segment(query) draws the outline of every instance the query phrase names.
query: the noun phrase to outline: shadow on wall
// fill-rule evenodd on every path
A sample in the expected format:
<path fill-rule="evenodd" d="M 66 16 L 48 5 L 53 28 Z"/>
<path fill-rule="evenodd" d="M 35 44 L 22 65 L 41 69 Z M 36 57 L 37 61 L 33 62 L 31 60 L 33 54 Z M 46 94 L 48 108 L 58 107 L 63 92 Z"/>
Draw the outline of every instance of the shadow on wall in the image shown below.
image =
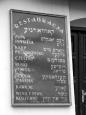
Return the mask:
<path fill-rule="evenodd" d="M 69 8 L 71 13 L 73 9 L 73 11 L 79 11 L 77 12 L 81 11 L 79 12 L 83 11 L 81 12 L 86 11 L 86 0 L 69 0 Z"/>
<path fill-rule="evenodd" d="M 65 3 L 64 0 L 15 0 L 17 2 L 19 1 L 23 2 L 22 1 L 30 3 L 28 2 L 36 2 L 44 4 L 48 4 L 57 5 L 57 7 L 59 3 L 59 5 L 63 5 L 67 4 L 67 1 L 69 0 L 65 0 Z M 6 2 L 4 1 L 8 2 L 6 1 L 12 1 L 10 2 L 15 1 L 13 0 L 0 0 L 0 2 Z"/>
<path fill-rule="evenodd" d="M 65 3 L 64 0 L 37 0 L 35 1 L 39 1 L 39 2 L 47 4 L 52 3 L 55 5 L 59 5 L 57 4 L 62 5 L 62 2 L 64 6 L 66 4 L 68 0 L 65 0 Z"/>
<path fill-rule="evenodd" d="M 70 25 L 76 27 L 86 27 L 86 18 L 82 18 L 80 19 L 74 20 L 70 22 Z"/>

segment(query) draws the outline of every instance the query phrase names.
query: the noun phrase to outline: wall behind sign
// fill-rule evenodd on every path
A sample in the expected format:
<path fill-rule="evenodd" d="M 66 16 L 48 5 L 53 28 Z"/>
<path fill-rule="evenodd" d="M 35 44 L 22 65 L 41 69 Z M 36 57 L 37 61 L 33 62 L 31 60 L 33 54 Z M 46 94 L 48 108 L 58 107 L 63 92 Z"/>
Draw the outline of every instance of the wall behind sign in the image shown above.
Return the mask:
<path fill-rule="evenodd" d="M 9 9 L 17 9 L 31 11 L 39 12 L 48 13 L 54 14 L 67 15 L 68 20 L 67 25 L 68 23 L 68 34 L 69 46 L 70 48 L 71 47 L 70 40 L 70 32 L 69 15 L 69 9 L 68 2 L 67 0 L 63 1 L 65 0 L 0 0 L 0 115 L 5 115 L 3 114 L 10 115 L 24 115 L 22 114 L 29 115 L 27 114 L 33 115 L 37 114 L 38 115 L 48 115 L 46 114 L 53 115 L 75 115 L 75 111 L 74 96 L 73 84 L 72 69 L 70 69 L 71 75 L 71 88 L 72 106 L 63 108 L 65 107 L 45 108 L 12 108 L 11 105 L 11 87 L 10 70 L 10 28 L 9 13 Z M 71 49 L 69 48 L 69 56 L 71 60 Z M 70 61 L 70 65 L 72 68 L 72 61 Z"/>

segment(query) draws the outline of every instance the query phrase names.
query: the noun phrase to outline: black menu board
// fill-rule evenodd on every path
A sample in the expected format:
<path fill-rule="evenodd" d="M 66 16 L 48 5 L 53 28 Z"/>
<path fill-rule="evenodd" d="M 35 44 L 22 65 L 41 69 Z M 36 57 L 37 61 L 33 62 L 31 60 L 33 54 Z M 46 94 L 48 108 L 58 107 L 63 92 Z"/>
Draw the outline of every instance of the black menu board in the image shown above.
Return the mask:
<path fill-rule="evenodd" d="M 11 68 L 12 88 L 12 105 L 17 106 L 67 106 L 71 105 L 70 98 L 69 74 L 68 64 L 69 56 L 68 58 L 67 37 L 66 16 L 61 16 L 48 14 L 36 13 L 32 12 L 15 10 L 11 10 L 11 61 Z"/>

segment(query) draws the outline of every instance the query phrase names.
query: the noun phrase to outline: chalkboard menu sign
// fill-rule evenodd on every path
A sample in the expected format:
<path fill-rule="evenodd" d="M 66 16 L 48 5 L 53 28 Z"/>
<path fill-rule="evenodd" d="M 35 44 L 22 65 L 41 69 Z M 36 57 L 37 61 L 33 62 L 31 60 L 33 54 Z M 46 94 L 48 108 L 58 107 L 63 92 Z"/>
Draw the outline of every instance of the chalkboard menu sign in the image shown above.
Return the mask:
<path fill-rule="evenodd" d="M 32 12 L 15 10 L 11 10 L 10 12 L 11 18 L 11 65 L 12 95 L 12 105 L 15 106 L 67 106 L 71 105 L 70 98 L 69 73 L 68 64 L 69 56 L 68 58 L 67 37 L 67 28 L 66 24 L 67 18 L 66 16 L 61 16 L 49 14 L 36 13 Z"/>

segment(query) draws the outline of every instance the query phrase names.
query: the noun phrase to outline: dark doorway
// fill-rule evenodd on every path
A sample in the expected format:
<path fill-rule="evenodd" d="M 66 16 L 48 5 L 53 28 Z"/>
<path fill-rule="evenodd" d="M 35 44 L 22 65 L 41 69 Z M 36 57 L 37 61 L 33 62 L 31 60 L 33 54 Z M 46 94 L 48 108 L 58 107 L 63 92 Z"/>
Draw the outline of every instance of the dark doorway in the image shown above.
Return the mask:
<path fill-rule="evenodd" d="M 77 115 L 86 115 L 86 28 L 82 28 L 78 27 L 79 28 L 75 27 L 71 27 L 71 33 L 72 49 L 72 54 L 73 64 L 73 68 L 74 84 L 75 98 L 76 114 Z"/>

